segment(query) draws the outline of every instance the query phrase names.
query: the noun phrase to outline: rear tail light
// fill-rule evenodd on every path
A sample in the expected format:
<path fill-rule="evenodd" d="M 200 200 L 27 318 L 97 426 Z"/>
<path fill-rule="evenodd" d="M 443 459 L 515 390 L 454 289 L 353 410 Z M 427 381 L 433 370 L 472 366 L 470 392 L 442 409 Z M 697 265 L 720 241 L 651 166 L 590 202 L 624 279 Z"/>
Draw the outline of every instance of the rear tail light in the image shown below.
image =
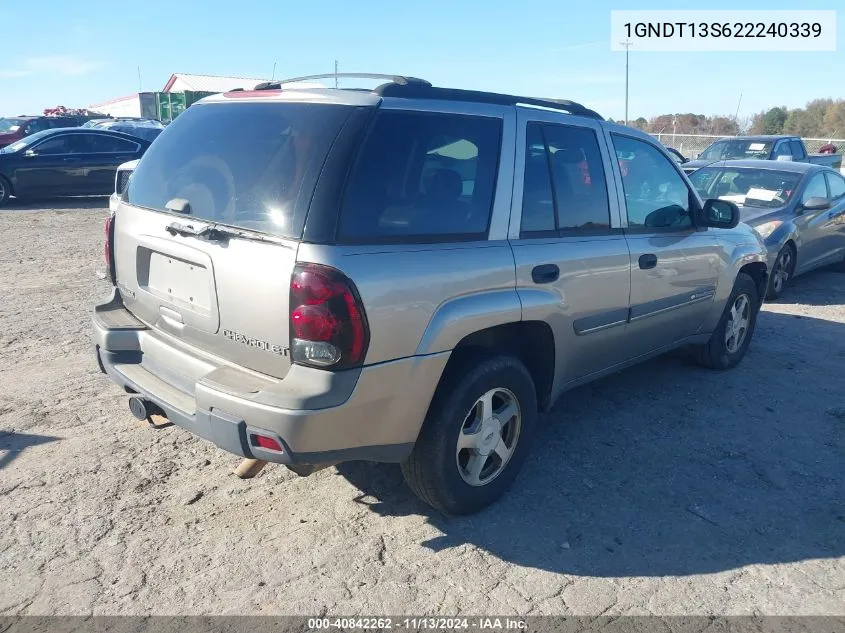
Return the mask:
<path fill-rule="evenodd" d="M 107 218 L 105 224 L 105 230 L 104 253 L 107 272 L 113 286 L 116 282 L 115 267 L 113 253 L 114 227 L 115 216 L 112 212 Z"/>
<path fill-rule="evenodd" d="M 354 284 L 338 270 L 329 267 L 313 264 L 300 264 L 295 267 L 291 280 L 290 302 L 291 359 L 296 363 L 319 368 L 343 369 L 363 364 L 369 341 L 369 334 L 363 307 Z"/>

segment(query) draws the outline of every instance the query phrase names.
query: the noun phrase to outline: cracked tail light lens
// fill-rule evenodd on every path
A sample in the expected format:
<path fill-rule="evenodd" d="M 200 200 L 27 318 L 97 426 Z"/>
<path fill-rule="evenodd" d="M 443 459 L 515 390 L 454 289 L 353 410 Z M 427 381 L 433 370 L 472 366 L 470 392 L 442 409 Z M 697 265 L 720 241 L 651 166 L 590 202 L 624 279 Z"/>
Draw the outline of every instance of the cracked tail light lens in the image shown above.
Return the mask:
<path fill-rule="evenodd" d="M 369 341 L 369 334 L 363 307 L 354 284 L 338 270 L 325 266 L 313 264 L 299 264 L 295 268 L 291 278 L 290 293 L 290 309 L 291 357 L 294 363 L 320 368 L 345 369 L 363 364 Z"/>

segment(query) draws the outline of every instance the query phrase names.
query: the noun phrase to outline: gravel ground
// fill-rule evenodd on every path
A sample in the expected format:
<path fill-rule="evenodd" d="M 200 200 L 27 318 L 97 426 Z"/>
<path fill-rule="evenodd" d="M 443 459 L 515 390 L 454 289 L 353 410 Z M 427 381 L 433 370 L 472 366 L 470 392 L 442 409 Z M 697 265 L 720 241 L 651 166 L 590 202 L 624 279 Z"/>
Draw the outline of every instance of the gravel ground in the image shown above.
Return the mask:
<path fill-rule="evenodd" d="M 230 474 L 237 459 L 175 427 L 155 431 L 131 417 L 124 395 L 98 371 L 90 346 L 89 315 L 93 304 L 108 291 L 101 279 L 104 199 L 12 207 L 0 213 L 0 489 L 0 614 L 515 614 L 845 614 L 845 386 L 845 274 L 823 271 L 798 280 L 781 303 L 765 305 L 750 353 L 738 369 L 724 374 L 705 371 L 678 357 L 661 358 L 569 393 L 545 419 L 532 457 L 507 499 L 470 518 L 444 518 L 411 497 L 396 467 L 355 462 L 301 479 L 281 467 L 269 467 L 256 479 L 242 482 Z"/>

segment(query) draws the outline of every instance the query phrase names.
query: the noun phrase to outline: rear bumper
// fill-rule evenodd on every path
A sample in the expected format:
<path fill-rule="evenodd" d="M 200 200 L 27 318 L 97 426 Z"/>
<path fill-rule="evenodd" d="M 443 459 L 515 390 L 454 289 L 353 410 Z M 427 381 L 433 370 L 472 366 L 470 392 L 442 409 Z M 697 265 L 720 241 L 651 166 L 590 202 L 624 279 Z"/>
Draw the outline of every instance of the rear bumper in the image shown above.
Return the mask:
<path fill-rule="evenodd" d="M 117 290 L 109 302 L 96 307 L 92 326 L 99 368 L 128 393 L 139 394 L 162 409 L 171 422 L 234 454 L 285 464 L 324 464 L 355 460 L 400 462 L 410 454 L 437 384 L 448 359 L 449 352 L 403 359 L 353 370 L 330 372 L 293 365 L 283 380 L 274 379 L 217 361 L 149 329 L 123 307 Z M 254 445 L 256 434 L 273 438 L 284 448 L 280 453 Z"/>

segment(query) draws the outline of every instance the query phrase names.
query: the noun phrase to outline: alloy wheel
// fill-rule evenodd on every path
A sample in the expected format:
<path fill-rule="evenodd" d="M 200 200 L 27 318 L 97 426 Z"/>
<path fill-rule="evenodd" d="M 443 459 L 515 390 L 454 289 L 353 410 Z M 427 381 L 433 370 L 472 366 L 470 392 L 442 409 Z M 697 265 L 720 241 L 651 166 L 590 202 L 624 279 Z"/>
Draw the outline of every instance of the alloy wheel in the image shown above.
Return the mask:
<path fill-rule="evenodd" d="M 737 352 L 741 347 L 745 339 L 751 319 L 751 301 L 747 294 L 739 294 L 731 307 L 729 319 L 726 325 L 725 336 L 725 345 L 728 352 L 732 354 Z"/>
<path fill-rule="evenodd" d="M 456 461 L 460 475 L 467 484 L 474 486 L 483 486 L 495 479 L 504 469 L 512 457 L 518 441 L 522 422 L 522 417 L 519 403 L 513 392 L 504 388 L 496 388 L 488 391 L 477 400 L 468 413 L 463 423 L 458 437 L 456 449 Z"/>

